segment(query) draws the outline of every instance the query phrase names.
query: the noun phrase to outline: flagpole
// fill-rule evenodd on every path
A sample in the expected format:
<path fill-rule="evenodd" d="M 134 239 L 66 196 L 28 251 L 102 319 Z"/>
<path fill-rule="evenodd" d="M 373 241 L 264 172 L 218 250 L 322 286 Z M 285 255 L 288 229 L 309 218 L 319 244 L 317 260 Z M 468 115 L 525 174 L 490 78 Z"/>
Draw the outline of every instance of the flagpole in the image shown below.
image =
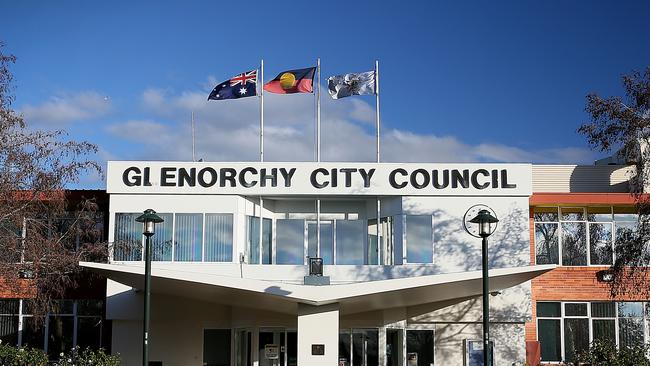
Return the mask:
<path fill-rule="evenodd" d="M 321 158 L 321 128 L 320 122 L 321 116 L 320 111 L 321 103 L 320 105 L 321 89 L 321 79 L 320 81 L 321 71 L 320 58 L 317 58 L 317 87 L 318 93 L 316 107 L 317 105 L 316 116 L 316 132 L 317 158 L 317 162 L 320 162 Z M 321 225 L 320 218 L 320 214 L 321 202 L 319 197 L 316 202 L 317 228 L 317 257 L 321 258 L 321 235 L 320 231 Z"/>
<path fill-rule="evenodd" d="M 191 123 L 192 143 L 192 161 L 194 162 L 196 161 L 195 154 L 195 130 L 194 113 L 192 109 L 191 114 Z"/>
<path fill-rule="evenodd" d="M 260 73 L 259 77 L 258 82 L 260 93 L 260 162 L 264 162 L 264 78 L 264 62 L 261 58 L 260 65 Z M 263 254 L 263 199 L 260 194 L 259 201 L 260 208 L 259 217 L 259 251 L 258 256 L 259 260 L 259 264 L 263 264 L 262 252 Z"/>
<path fill-rule="evenodd" d="M 376 107 L 376 162 L 379 163 L 380 161 L 380 100 L 379 95 L 380 91 L 379 86 L 379 63 L 377 59 L 375 62 L 375 85 Z M 381 205 L 380 199 L 381 198 L 377 197 L 376 205 L 377 213 L 377 220 L 376 235 L 377 245 L 378 259 L 377 257 L 378 264 L 382 264 L 380 262 L 379 254 L 381 250 L 380 245 L 380 223 Z"/>

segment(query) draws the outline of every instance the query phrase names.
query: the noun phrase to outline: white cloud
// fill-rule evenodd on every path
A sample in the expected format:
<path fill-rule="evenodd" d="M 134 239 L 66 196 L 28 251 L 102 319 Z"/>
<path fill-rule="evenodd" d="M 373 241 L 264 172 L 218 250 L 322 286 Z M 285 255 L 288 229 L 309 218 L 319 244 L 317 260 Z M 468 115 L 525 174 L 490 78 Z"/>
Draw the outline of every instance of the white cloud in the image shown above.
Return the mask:
<path fill-rule="evenodd" d="M 65 94 L 51 97 L 48 101 L 38 105 L 27 105 L 23 106 L 22 111 L 28 124 L 64 124 L 68 123 L 94 119 L 104 116 L 110 112 L 112 108 L 111 103 L 109 98 L 94 91 L 86 91 L 73 94 Z"/>
<path fill-rule="evenodd" d="M 142 106 L 152 116 L 147 119 L 126 121 L 109 126 L 106 131 L 117 137 L 143 145 L 143 150 L 134 153 L 133 159 L 191 160 L 191 140 L 190 113 L 194 110 L 196 125 L 196 145 L 197 157 L 209 161 L 254 161 L 259 159 L 259 98 L 250 98 L 228 101 L 206 101 L 209 90 L 198 90 L 175 93 L 162 89 L 146 89 L 142 95 Z M 382 129 L 382 161 L 399 162 L 524 162 L 547 163 L 592 163 L 594 154 L 587 149 L 572 147 L 553 149 L 525 149 L 501 144 L 487 143 L 472 145 L 451 136 L 439 136 L 431 134 L 419 134 L 399 129 Z M 315 107 L 313 95 L 281 95 L 265 94 L 265 161 L 313 161 L 315 157 Z M 359 98 L 348 98 L 336 101 L 323 94 L 322 102 L 321 141 L 323 161 L 375 161 L 374 106 Z"/>

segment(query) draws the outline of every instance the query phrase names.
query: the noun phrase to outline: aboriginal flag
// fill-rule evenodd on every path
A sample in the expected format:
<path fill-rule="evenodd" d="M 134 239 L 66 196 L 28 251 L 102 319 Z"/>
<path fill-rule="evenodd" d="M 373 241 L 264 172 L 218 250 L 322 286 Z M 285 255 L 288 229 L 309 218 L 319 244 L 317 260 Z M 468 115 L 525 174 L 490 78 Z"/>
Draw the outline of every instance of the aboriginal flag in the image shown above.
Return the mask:
<path fill-rule="evenodd" d="M 290 70 L 282 72 L 272 80 L 264 85 L 264 90 L 273 93 L 282 94 L 305 93 L 313 93 L 313 81 L 316 67 L 302 69 Z"/>

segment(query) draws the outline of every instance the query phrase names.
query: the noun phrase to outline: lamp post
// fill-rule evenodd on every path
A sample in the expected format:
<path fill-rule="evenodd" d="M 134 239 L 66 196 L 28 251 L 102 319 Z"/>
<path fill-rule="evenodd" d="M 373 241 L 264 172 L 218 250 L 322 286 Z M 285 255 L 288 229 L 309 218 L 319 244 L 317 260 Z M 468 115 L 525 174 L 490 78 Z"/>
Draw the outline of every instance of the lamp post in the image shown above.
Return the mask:
<path fill-rule="evenodd" d="M 483 366 L 492 366 L 490 343 L 489 336 L 489 288 L 488 265 L 488 242 L 487 238 L 496 230 L 498 220 L 494 211 L 487 206 L 483 205 L 475 205 L 468 210 L 465 215 L 464 222 L 465 230 L 472 236 L 482 238 L 482 274 L 483 330 Z M 477 224 L 476 227 L 468 224 Z"/>
<path fill-rule="evenodd" d="M 159 217 L 153 209 L 148 209 L 144 211 L 145 212 L 134 220 L 143 223 L 143 234 L 146 238 L 145 245 L 145 270 L 144 303 L 143 326 L 143 342 L 142 346 L 143 354 L 143 366 L 148 366 L 148 340 L 150 317 L 150 293 L 151 271 L 151 238 L 154 234 L 155 223 L 160 223 L 164 221 L 161 217 Z"/>

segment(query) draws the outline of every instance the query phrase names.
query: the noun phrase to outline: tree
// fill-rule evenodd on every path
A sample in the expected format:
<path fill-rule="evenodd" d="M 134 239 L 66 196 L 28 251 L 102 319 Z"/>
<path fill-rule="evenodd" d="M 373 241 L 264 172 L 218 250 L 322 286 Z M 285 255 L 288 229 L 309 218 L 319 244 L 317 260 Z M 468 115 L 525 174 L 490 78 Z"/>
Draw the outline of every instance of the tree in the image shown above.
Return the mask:
<path fill-rule="evenodd" d="M 622 159 L 633 167 L 634 171 L 630 178 L 629 189 L 634 198 L 639 219 L 636 228 L 624 228 L 616 233 L 616 259 L 612 267 L 615 277 L 611 287 L 612 296 L 626 293 L 641 296 L 650 295 L 650 246 L 650 200 L 647 191 L 650 174 L 650 104 L 650 66 L 643 73 L 636 71 L 622 77 L 626 97 L 618 96 L 603 98 L 596 94 L 587 95 L 586 111 L 590 117 L 590 121 L 581 125 L 577 132 L 584 134 L 591 147 L 606 152 L 616 151 L 617 158 Z"/>
<path fill-rule="evenodd" d="M 101 174 L 101 167 L 90 158 L 97 152 L 97 147 L 89 142 L 70 140 L 64 130 L 48 131 L 28 128 L 23 116 L 11 108 L 14 101 L 11 66 L 16 60 L 15 56 L 3 54 L 4 43 L 0 42 L 0 292 L 33 299 L 32 310 L 35 315 L 44 315 L 58 299 L 65 295 L 66 290 L 76 285 L 81 272 L 78 261 L 89 258 L 100 259 L 105 256 L 106 246 L 98 241 L 96 218 L 97 205 L 93 200 L 79 199 L 72 201 L 66 187 L 78 181 L 83 174 L 94 172 Z"/>

